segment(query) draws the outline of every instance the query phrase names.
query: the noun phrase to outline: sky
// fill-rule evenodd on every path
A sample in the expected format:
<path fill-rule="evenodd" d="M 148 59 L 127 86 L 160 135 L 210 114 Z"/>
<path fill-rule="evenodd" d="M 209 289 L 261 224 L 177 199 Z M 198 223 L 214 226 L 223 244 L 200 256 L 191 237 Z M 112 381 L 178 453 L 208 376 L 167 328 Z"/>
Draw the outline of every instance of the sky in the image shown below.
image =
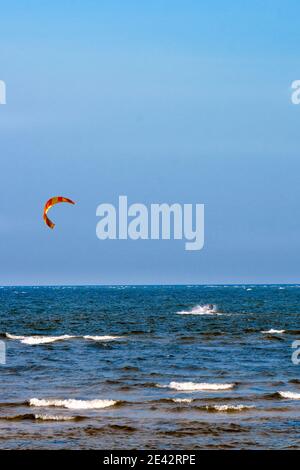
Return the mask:
<path fill-rule="evenodd" d="M 109 1 L 12 1 L 0 5 L 0 79 L 5 81 L 7 89 L 7 104 L 0 107 L 0 285 L 83 284 L 131 284 L 298 283 L 300 260 L 300 157 L 299 153 L 300 107 L 291 103 L 291 83 L 300 78 L 299 29 L 300 3 L 294 0 L 287 3 L 278 0 L 242 2 L 232 0 L 201 2 L 197 0 Z M 201 251 L 185 252 L 183 241 L 99 240 L 96 236 L 96 207 L 103 202 L 117 204 L 119 195 L 127 195 L 129 203 L 205 203 L 205 245 Z M 50 196 L 63 195 L 76 201 L 76 206 L 62 205 L 52 209 L 50 218 L 57 224 L 53 232 L 42 221 L 43 206 Z"/>

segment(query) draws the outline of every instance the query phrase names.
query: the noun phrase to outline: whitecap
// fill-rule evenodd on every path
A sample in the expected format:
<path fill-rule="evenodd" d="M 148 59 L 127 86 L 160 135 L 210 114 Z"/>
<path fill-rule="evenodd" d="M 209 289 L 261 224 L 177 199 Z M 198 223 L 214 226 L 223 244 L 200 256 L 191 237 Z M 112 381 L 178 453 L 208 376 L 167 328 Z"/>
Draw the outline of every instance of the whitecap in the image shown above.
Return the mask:
<path fill-rule="evenodd" d="M 281 334 L 285 332 L 285 330 L 281 330 L 272 329 L 265 331 L 262 331 L 263 334 Z"/>
<path fill-rule="evenodd" d="M 113 406 L 118 402 L 114 400 L 102 399 L 87 400 L 69 399 L 63 399 L 65 400 L 57 399 L 43 399 L 33 398 L 29 400 L 29 406 L 40 407 L 60 407 L 70 409 L 99 409 L 108 407 Z"/>
<path fill-rule="evenodd" d="M 255 408 L 254 405 L 245 405 L 240 404 L 236 405 L 220 405 L 206 406 L 206 409 L 220 412 L 235 412 L 244 410 L 248 409 L 252 409 Z"/>
<path fill-rule="evenodd" d="M 205 304 L 207 305 L 198 305 L 194 307 L 190 310 L 185 310 L 177 312 L 177 314 L 186 315 L 213 315 L 211 314 L 217 315 L 221 315 L 218 311 L 217 313 L 217 308 L 215 305 L 209 304 Z"/>
<path fill-rule="evenodd" d="M 173 381 L 166 387 L 179 391 L 187 391 L 185 392 L 193 391 L 211 391 L 226 390 L 234 388 L 234 384 L 224 383 L 226 384 L 214 383 L 205 383 L 183 382 L 177 382 Z"/>
<path fill-rule="evenodd" d="M 115 340 L 121 338 L 120 336 L 113 336 L 109 335 L 97 336 L 89 335 L 79 336 L 64 334 L 66 335 L 52 336 L 43 336 L 39 335 L 27 336 L 13 335 L 6 332 L 6 337 L 13 340 L 17 340 L 24 344 L 31 345 L 37 345 L 50 343 L 58 341 L 73 339 L 79 338 L 83 338 L 88 340 L 99 341 L 110 341 Z"/>
<path fill-rule="evenodd" d="M 74 336 L 67 335 L 53 336 L 41 336 L 37 335 L 31 336 L 24 336 L 12 335 L 8 333 L 6 333 L 6 337 L 10 339 L 12 339 L 19 340 L 21 343 L 30 345 L 34 345 L 51 343 L 57 341 L 69 339 L 74 338 Z"/>
<path fill-rule="evenodd" d="M 13 339 L 20 340 L 25 338 L 25 336 L 20 336 L 7 333 L 6 332 L 5 336 L 10 339 Z"/>
<path fill-rule="evenodd" d="M 106 335 L 101 336 L 95 335 L 97 336 L 90 335 L 86 335 L 82 337 L 85 339 L 96 341 L 110 341 L 118 339 L 122 338 L 120 336 L 116 336 Z"/>
<path fill-rule="evenodd" d="M 174 398 L 171 400 L 175 403 L 190 403 L 194 400 L 190 398 Z"/>
<path fill-rule="evenodd" d="M 291 392 L 289 391 L 286 392 L 282 391 L 278 391 L 279 395 L 284 398 L 289 399 L 299 400 L 300 398 L 300 393 Z"/>
<path fill-rule="evenodd" d="M 35 414 L 34 416 L 36 420 L 51 421 L 66 421 L 75 420 L 76 418 L 75 416 L 71 416 L 55 415 L 51 415 Z"/>

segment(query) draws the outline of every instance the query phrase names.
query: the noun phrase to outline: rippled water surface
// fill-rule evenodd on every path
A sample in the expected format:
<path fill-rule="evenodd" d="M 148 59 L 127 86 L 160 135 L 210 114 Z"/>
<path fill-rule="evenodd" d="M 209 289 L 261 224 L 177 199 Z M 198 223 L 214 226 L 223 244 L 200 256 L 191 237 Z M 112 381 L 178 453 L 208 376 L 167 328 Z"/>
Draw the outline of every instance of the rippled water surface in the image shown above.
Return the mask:
<path fill-rule="evenodd" d="M 293 365 L 292 358 L 292 342 L 300 339 L 300 286 L 118 286 L 94 287 L 0 287 L 0 332 L 6 347 L 6 365 L 0 365 L 0 448 L 34 448 L 38 449 L 85 448 L 193 449 L 201 448 L 300 448 L 300 365 Z"/>

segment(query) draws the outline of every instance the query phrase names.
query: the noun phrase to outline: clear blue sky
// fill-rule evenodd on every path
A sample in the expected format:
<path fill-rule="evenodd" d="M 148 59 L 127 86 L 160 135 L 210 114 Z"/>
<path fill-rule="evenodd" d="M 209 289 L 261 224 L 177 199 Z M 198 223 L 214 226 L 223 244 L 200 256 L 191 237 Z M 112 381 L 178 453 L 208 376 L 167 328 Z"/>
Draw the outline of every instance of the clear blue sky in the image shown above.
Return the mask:
<path fill-rule="evenodd" d="M 300 250 L 300 107 L 290 104 L 291 82 L 300 78 L 300 5 L 298 1 L 175 1 L 51 1 L 13 1 L 0 4 L 0 78 L 7 83 L 7 106 L 0 106 L 0 284 L 162 283 L 299 282 Z M 99 241 L 95 234 L 97 205 L 102 202 L 116 202 L 119 194 L 127 194 L 130 202 L 200 202 L 206 205 L 205 248 L 198 252 L 185 252 L 182 241 Z M 62 205 L 50 214 L 57 224 L 54 232 L 44 226 L 41 215 L 44 202 L 52 195 L 63 195 L 76 200 L 77 206 Z"/>

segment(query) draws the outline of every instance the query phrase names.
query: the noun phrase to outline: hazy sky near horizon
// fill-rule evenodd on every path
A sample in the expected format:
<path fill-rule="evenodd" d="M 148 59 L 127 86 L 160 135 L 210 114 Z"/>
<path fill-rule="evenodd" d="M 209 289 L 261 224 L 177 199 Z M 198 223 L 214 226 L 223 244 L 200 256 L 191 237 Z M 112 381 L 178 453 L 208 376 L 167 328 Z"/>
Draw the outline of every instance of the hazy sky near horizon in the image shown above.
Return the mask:
<path fill-rule="evenodd" d="M 85 1 L 41 2 L 28 0 L 2 3 L 0 13 L 0 77 L 7 85 L 7 104 L 0 107 L 0 284 L 211 283 L 299 282 L 300 248 L 299 176 L 300 168 L 300 106 L 291 104 L 291 82 L 300 78 L 299 29 L 300 5 L 296 0 L 285 3 L 278 0 L 261 2 L 215 1 Z M 120 194 L 128 195 L 129 203 L 205 203 L 205 247 L 197 252 L 184 251 L 184 241 L 101 241 L 96 238 L 96 206 L 103 202 L 116 203 Z M 74 198 L 76 206 L 62 205 L 52 210 L 51 217 L 57 225 L 53 232 L 43 224 L 42 211 L 45 201 L 54 194 Z"/>

